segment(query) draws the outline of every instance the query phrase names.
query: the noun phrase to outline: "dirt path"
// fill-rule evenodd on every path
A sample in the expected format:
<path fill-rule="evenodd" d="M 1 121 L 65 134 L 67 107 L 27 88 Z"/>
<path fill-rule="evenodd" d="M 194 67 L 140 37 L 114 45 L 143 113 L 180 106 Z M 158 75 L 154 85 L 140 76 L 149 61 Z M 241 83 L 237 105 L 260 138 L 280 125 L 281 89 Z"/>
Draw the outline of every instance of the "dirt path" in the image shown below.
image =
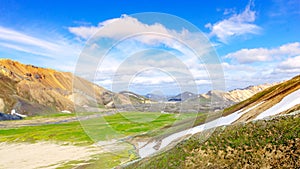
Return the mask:
<path fill-rule="evenodd" d="M 90 159 L 92 155 L 102 153 L 103 151 L 101 147 L 94 146 L 82 147 L 74 146 L 70 145 L 64 146 L 51 143 L 37 143 L 33 144 L 21 143 L 0 143 L 0 168 L 7 169 L 13 169 L 20 168 L 24 169 L 43 168 L 56 168 L 60 164 L 64 163 L 68 161 L 77 160 L 86 160 Z"/>

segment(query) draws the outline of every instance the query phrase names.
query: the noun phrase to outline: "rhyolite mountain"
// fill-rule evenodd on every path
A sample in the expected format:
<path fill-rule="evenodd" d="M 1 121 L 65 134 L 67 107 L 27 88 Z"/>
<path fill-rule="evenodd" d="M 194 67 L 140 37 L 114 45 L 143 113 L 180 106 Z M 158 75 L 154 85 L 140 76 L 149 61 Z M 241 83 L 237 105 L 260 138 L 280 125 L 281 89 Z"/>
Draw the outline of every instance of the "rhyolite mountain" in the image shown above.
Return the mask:
<path fill-rule="evenodd" d="M 205 94 L 201 94 L 200 96 L 202 96 L 204 98 L 208 98 L 215 97 L 215 99 L 225 100 L 226 101 L 230 101 L 236 103 L 243 101 L 249 98 L 255 94 L 279 83 L 266 84 L 268 83 L 264 84 L 263 84 L 255 86 L 249 86 L 245 88 L 239 89 L 235 89 L 227 92 L 215 90 L 210 91 Z"/>
<path fill-rule="evenodd" d="M 7 59 L 0 59 L 0 111 L 8 113 L 13 109 L 15 109 L 20 113 L 28 115 L 32 115 L 56 112 L 66 110 L 71 112 L 75 110 L 75 107 L 84 110 L 89 107 L 114 107 L 114 100 L 118 100 L 118 104 L 130 104 L 131 102 L 126 95 L 114 93 L 88 81 L 69 72 L 62 72 L 47 68 L 43 68 L 32 65 L 28 65 L 15 61 Z M 76 83 L 72 82 L 76 81 Z"/>
<path fill-rule="evenodd" d="M 122 91 L 118 93 L 128 97 L 132 104 L 141 104 L 146 103 L 150 100 L 149 99 L 143 96 L 142 96 L 130 91 Z"/>
<path fill-rule="evenodd" d="M 193 104 L 197 103 L 200 107 L 203 106 L 207 105 L 209 102 L 209 106 L 213 109 L 222 109 L 230 106 L 245 100 L 249 98 L 255 94 L 261 91 L 277 84 L 279 83 L 273 83 L 271 84 L 265 84 L 254 86 L 249 86 L 245 88 L 239 89 L 235 89 L 230 91 L 226 91 L 212 90 L 204 94 L 197 94 L 190 92 L 184 92 L 174 96 L 163 96 L 155 94 L 147 94 L 145 97 L 155 101 L 167 101 L 184 102 Z"/>

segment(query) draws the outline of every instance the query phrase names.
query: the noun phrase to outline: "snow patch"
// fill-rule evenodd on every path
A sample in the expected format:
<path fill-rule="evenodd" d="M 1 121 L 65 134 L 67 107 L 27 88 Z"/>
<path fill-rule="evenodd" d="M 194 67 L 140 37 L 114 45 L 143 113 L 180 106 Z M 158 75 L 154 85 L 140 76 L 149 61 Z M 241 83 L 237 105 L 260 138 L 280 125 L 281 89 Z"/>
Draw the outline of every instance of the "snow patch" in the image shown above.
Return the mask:
<path fill-rule="evenodd" d="M 141 158 L 143 158 L 155 153 L 155 152 L 158 150 L 154 149 L 154 146 L 158 143 L 154 142 L 150 142 L 152 143 L 148 143 L 141 148 L 139 150 L 139 154 Z"/>
<path fill-rule="evenodd" d="M 63 110 L 60 112 L 64 113 L 71 114 L 72 112 L 68 110 Z"/>
<path fill-rule="evenodd" d="M 278 103 L 274 105 L 270 108 L 258 115 L 255 119 L 255 120 L 262 119 L 266 117 L 275 115 L 289 109 L 298 104 L 300 104 L 300 89 L 290 94 L 285 97 Z"/>

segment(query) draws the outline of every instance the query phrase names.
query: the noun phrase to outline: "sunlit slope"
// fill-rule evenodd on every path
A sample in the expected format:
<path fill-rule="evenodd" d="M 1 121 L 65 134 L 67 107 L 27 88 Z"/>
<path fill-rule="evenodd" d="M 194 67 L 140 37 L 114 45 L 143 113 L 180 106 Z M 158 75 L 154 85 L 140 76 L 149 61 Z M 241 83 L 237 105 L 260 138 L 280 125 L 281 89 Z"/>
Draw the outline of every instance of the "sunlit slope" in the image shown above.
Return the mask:
<path fill-rule="evenodd" d="M 129 104 L 130 100 L 121 94 L 117 94 L 107 90 L 84 79 L 73 75 L 72 73 L 66 72 L 61 72 L 51 69 L 38 67 L 31 65 L 27 65 L 7 59 L 0 59 L 0 75 L 1 79 L 0 86 L 1 90 L 0 99 L 0 111 L 8 112 L 13 108 L 17 109 L 21 113 L 31 115 L 65 110 L 74 111 L 74 106 L 83 107 L 99 107 L 99 105 L 104 105 L 107 107 L 114 107 L 113 99 L 120 101 L 123 104 Z"/>
<path fill-rule="evenodd" d="M 295 110 L 300 110 L 300 95 L 299 91 L 300 87 L 300 77 L 299 75 L 289 80 L 284 82 L 283 82 L 271 87 L 264 90 L 256 94 L 250 98 L 226 109 L 224 111 L 223 115 L 227 115 L 237 111 L 242 110 L 248 109 L 254 106 L 256 106 L 255 108 L 242 115 L 236 122 L 240 122 L 249 121 L 255 119 L 260 119 L 272 115 L 281 114 L 285 114 Z"/>

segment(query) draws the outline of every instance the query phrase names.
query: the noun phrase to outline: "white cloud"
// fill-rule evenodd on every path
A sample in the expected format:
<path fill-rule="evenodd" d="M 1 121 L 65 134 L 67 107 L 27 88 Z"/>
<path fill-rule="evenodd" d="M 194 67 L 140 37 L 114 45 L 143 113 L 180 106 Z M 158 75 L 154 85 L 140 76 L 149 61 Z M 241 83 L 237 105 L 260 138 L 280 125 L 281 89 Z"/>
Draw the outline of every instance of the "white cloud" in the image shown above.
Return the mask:
<path fill-rule="evenodd" d="M 49 67 L 54 68 L 61 70 L 68 71 L 72 71 L 77 57 L 80 51 L 81 45 L 73 43 L 67 39 L 62 38 L 58 36 L 43 35 L 39 37 L 29 35 L 25 33 L 0 26 L 0 47 L 2 47 L 2 50 L 7 50 L 10 54 L 11 50 L 20 52 L 30 54 L 32 62 L 32 64 L 37 64 L 41 66 Z M 16 58 L 18 56 L 1 56 L 4 57 L 12 57 Z M 64 65 L 57 64 L 62 63 L 63 61 Z M 40 56 L 46 56 L 44 57 L 38 57 Z"/>
<path fill-rule="evenodd" d="M 31 53 L 32 54 L 45 56 L 46 55 L 48 56 L 48 54 L 46 54 L 45 53 L 34 50 L 30 50 L 32 49 L 26 47 L 26 46 L 15 45 L 13 44 L 0 42 L 0 46 L 1 46 L 12 49 L 23 52 L 27 53 Z"/>
<path fill-rule="evenodd" d="M 281 54 L 281 56 L 277 55 L 274 57 L 275 59 L 267 62 L 263 62 L 251 64 L 242 64 L 234 62 L 230 62 L 227 58 L 226 61 L 228 62 L 223 62 L 222 66 L 224 70 L 225 78 L 227 86 L 227 90 L 231 90 L 237 88 L 241 88 L 246 87 L 250 85 L 257 85 L 265 83 L 271 83 L 278 82 L 289 79 L 295 76 L 300 74 L 300 54 L 294 54 L 299 53 L 299 49 L 297 49 L 298 43 L 291 43 L 289 44 L 283 45 L 277 48 L 273 48 L 277 54 Z"/>
<path fill-rule="evenodd" d="M 255 67 L 254 69 L 252 66 L 237 64 L 238 65 L 233 65 L 229 63 L 225 62 L 224 63 L 223 61 L 222 66 L 226 71 L 233 71 L 231 72 L 238 71 L 243 71 L 250 72 L 255 71 Z"/>
<path fill-rule="evenodd" d="M 81 38 L 86 39 L 88 39 L 96 33 L 104 26 L 109 24 L 115 21 L 119 20 L 119 18 L 113 18 L 115 19 L 111 19 L 101 22 L 96 26 L 88 26 L 90 25 L 75 27 L 70 27 L 68 28 L 69 32 L 70 32 Z M 125 18 L 125 15 L 124 16 Z"/>
<path fill-rule="evenodd" d="M 30 36 L 16 31 L 2 27 L 0 27 L 0 38 L 3 42 L 3 40 L 16 43 L 35 46 L 45 49 L 50 50 L 55 50 L 60 47 L 58 46 L 60 45 L 56 44 L 46 41 Z"/>
<path fill-rule="evenodd" d="M 298 73 L 299 75 L 300 71 L 300 56 L 296 56 L 296 57 L 286 59 L 286 60 L 280 63 L 274 71 L 274 73 Z"/>
<path fill-rule="evenodd" d="M 80 64 L 94 62 L 101 60 L 98 65 L 98 72 L 93 77 L 96 82 L 101 85 L 105 85 L 108 87 L 113 84 L 113 90 L 120 91 L 127 87 L 126 83 L 131 79 L 133 85 L 144 85 L 146 91 L 146 85 L 153 86 L 159 86 L 168 88 L 170 84 L 176 83 L 172 78 L 155 74 L 148 75 L 144 74 L 138 77 L 132 79 L 137 72 L 142 71 L 148 68 L 157 68 L 172 75 L 176 82 L 187 88 L 194 85 L 208 85 L 210 81 L 208 73 L 201 64 L 209 63 L 214 64 L 219 60 L 213 56 L 212 47 L 207 38 L 199 32 L 190 31 L 186 29 L 178 30 L 168 29 L 166 23 L 156 23 L 150 24 L 144 23 L 137 19 L 130 16 L 123 15 L 122 17 L 108 20 L 100 23 L 96 26 L 86 25 L 88 26 L 70 27 L 69 31 L 78 37 L 85 40 L 89 39 L 87 48 L 91 48 L 96 43 L 104 43 L 105 44 L 97 44 L 100 48 L 94 48 L 90 51 L 82 52 L 90 57 L 81 57 Z M 79 71 L 90 73 L 89 68 L 91 64 L 87 66 L 81 66 L 86 69 Z M 104 52 L 107 46 L 110 47 L 109 52 Z M 94 53 L 101 53 L 101 55 L 97 55 Z M 103 55 L 103 59 L 98 57 Z M 94 57 L 97 59 L 90 59 Z"/>
<path fill-rule="evenodd" d="M 199 80 L 195 80 L 195 83 L 198 85 L 204 85 L 211 84 L 211 81 L 209 80 L 205 80 L 197 79 Z"/>
<path fill-rule="evenodd" d="M 252 2 L 250 1 L 243 12 L 239 14 L 235 14 L 230 17 L 227 19 L 222 20 L 213 24 L 209 23 L 204 26 L 212 31 L 209 34 L 209 36 L 216 36 L 219 40 L 220 41 L 224 43 L 227 43 L 229 38 L 234 37 L 235 37 L 247 34 L 257 34 L 260 32 L 261 28 L 253 23 L 256 19 L 256 12 L 252 10 L 251 9 Z"/>
<path fill-rule="evenodd" d="M 163 33 L 168 34 L 168 31 L 163 25 L 159 24 L 148 25 L 140 22 L 135 18 L 126 15 L 122 15 L 122 17 L 120 18 L 115 18 L 107 20 L 103 22 L 101 22 L 96 26 L 90 26 L 70 27 L 68 28 L 70 32 L 82 38 L 87 39 L 94 35 L 95 36 L 99 37 L 118 38 L 122 37 L 123 35 L 134 34 L 137 32 L 159 32 Z M 100 29 L 102 29 L 101 32 L 97 33 Z"/>
<path fill-rule="evenodd" d="M 157 75 L 155 76 L 139 76 L 135 78 L 131 81 L 134 84 L 138 84 L 146 86 L 149 85 L 154 85 L 166 83 L 173 83 L 175 82 L 174 79 L 169 76 Z"/>
<path fill-rule="evenodd" d="M 95 38 L 108 38 L 120 40 L 118 39 L 123 38 L 133 38 L 138 41 L 142 43 L 150 45 L 161 44 L 165 44 L 170 47 L 176 48 L 174 39 L 181 43 L 185 43 L 191 47 L 198 48 L 202 48 L 197 51 L 203 51 L 206 49 L 211 47 L 209 41 L 201 33 L 193 32 L 193 33 L 188 30 L 184 28 L 180 31 L 169 29 L 164 25 L 160 23 L 148 24 L 142 23 L 137 19 L 127 15 L 123 15 L 119 18 L 110 19 L 100 23 L 96 26 L 89 26 L 69 27 L 68 30 L 75 35 L 86 40 L 92 37 Z M 176 20 L 173 22 L 177 22 Z M 190 25 L 186 26 L 189 27 Z"/>
<path fill-rule="evenodd" d="M 300 43 L 298 42 L 293 42 L 295 43 L 291 43 L 285 44 L 279 47 L 270 49 L 266 48 L 243 49 L 242 49 L 236 52 L 230 53 L 225 56 L 225 58 L 235 59 L 237 62 L 242 63 L 249 63 L 267 61 L 280 60 L 284 58 L 289 57 L 295 56 L 300 54 Z"/>
<path fill-rule="evenodd" d="M 109 57 L 102 62 L 95 77 L 95 81 L 99 84 L 108 88 L 113 84 L 115 91 L 119 87 L 123 87 L 128 85 L 122 85 L 125 84 L 130 83 L 135 86 L 143 85 L 145 90 L 146 88 L 152 86 L 159 86 L 162 88 L 170 86 L 172 84 L 176 84 L 178 83 L 191 86 L 196 85 L 206 85 L 211 83 L 211 80 L 208 75 L 203 64 L 199 64 L 199 61 L 186 57 L 185 60 L 179 60 L 178 58 L 174 57 L 167 53 L 158 53 L 149 55 L 146 52 L 145 55 L 135 56 L 130 57 L 125 60 L 118 60 L 112 57 Z M 186 67 L 188 64 L 190 67 Z"/>

